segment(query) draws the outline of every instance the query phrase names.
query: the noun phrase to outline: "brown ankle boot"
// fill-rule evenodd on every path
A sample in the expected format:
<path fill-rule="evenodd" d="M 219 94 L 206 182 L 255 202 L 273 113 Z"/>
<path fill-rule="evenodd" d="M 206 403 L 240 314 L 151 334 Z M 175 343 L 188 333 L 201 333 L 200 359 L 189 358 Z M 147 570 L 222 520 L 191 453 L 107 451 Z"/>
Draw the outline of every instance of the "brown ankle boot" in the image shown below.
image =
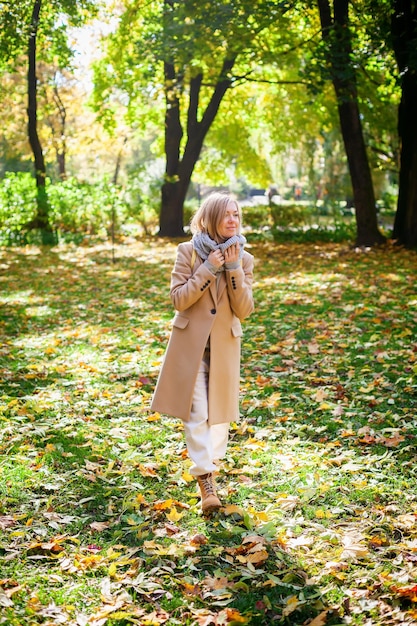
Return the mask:
<path fill-rule="evenodd" d="M 213 475 L 212 473 L 208 473 L 203 475 L 197 476 L 197 479 L 199 486 L 201 494 L 201 505 L 203 513 L 209 513 L 219 509 L 221 507 L 221 503 L 216 493 L 216 489 Z"/>

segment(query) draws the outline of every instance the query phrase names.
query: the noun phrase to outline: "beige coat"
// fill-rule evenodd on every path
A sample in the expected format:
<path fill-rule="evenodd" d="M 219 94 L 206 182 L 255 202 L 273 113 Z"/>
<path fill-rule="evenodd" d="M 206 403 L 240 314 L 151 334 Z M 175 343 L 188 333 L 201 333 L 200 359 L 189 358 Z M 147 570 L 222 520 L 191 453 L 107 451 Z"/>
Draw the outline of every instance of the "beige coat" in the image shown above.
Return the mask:
<path fill-rule="evenodd" d="M 179 244 L 174 269 L 172 273 L 170 295 L 176 311 L 171 334 L 151 405 L 153 411 L 178 417 L 185 421 L 189 420 L 194 388 L 200 363 L 208 340 L 210 337 L 210 367 L 208 396 L 209 402 L 209 424 L 236 421 L 239 416 L 240 356 L 241 320 L 250 315 L 254 307 L 252 293 L 253 267 L 253 256 L 245 251 L 240 266 L 236 269 L 219 272 L 216 277 L 197 255 L 192 267 L 192 242 Z"/>

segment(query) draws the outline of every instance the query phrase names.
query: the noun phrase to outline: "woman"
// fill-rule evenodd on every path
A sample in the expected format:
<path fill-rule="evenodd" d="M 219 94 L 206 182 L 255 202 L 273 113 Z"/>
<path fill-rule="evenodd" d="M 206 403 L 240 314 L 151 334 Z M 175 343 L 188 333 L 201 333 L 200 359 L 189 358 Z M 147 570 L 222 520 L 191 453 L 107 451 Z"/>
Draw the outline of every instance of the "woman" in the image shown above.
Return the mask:
<path fill-rule="evenodd" d="M 216 470 L 216 462 L 225 455 L 228 439 L 229 423 L 239 418 L 240 352 L 241 320 L 250 315 L 254 308 L 252 292 L 253 268 L 253 256 L 243 249 L 247 240 L 241 235 L 241 213 L 237 202 L 228 195 L 214 192 L 204 200 L 191 222 L 192 240 L 178 245 L 176 262 L 171 279 L 170 297 L 176 310 L 172 330 L 151 406 L 152 410 L 183 419 L 188 454 L 193 463 L 189 472 L 197 478 L 201 494 L 202 513 L 208 513 L 222 507 L 216 492 L 213 474 Z"/>

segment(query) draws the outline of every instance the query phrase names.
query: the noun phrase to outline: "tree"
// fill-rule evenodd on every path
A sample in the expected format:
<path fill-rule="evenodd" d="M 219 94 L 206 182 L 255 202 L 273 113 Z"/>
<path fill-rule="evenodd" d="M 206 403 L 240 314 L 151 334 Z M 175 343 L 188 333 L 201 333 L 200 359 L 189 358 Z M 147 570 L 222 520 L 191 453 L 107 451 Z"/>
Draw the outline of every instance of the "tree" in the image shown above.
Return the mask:
<path fill-rule="evenodd" d="M 159 0 L 144 5 L 136 0 L 131 0 L 126 6 L 109 50 L 113 60 L 111 73 L 118 76 L 117 86 L 127 92 L 129 99 L 137 90 L 144 98 L 149 92 L 150 86 L 138 87 L 138 82 L 152 81 L 154 100 L 159 95 L 156 83 L 159 78 L 164 100 L 164 135 L 165 173 L 161 193 L 160 235 L 172 237 L 183 235 L 183 205 L 190 182 L 204 143 L 226 93 L 249 76 L 258 61 L 267 56 L 272 59 L 270 44 L 271 32 L 280 33 L 281 40 L 285 40 L 287 29 L 281 27 L 282 17 L 288 9 L 288 4 L 269 0 L 258 1 L 240 0 L 226 1 L 190 0 Z"/>
<path fill-rule="evenodd" d="M 49 210 L 46 189 L 46 169 L 44 156 L 38 133 L 38 116 L 37 114 L 38 104 L 36 66 L 37 58 L 37 38 L 42 0 L 34 0 L 30 22 L 28 46 L 28 70 L 27 74 L 28 86 L 28 135 L 30 144 L 34 158 L 35 174 L 37 191 L 37 213 L 33 220 L 28 225 L 29 228 L 40 228 L 43 243 L 53 243 L 54 238 L 50 224 L 48 214 Z"/>
<path fill-rule="evenodd" d="M 333 15 L 332 14 L 329 0 L 317 0 L 321 23 L 323 41 L 326 45 L 325 54 L 332 82 L 335 90 L 341 129 L 347 157 L 353 192 L 357 227 L 356 244 L 360 246 L 371 246 L 385 242 L 385 238 L 378 230 L 375 198 L 371 173 L 365 145 L 358 102 L 357 85 L 355 69 L 352 60 L 352 49 L 351 34 L 349 26 L 349 0 L 333 0 Z"/>
<path fill-rule="evenodd" d="M 65 89 L 61 83 L 67 83 L 70 87 L 71 81 L 62 72 L 53 68 L 51 73 L 49 66 L 43 66 L 39 68 L 42 75 L 41 83 L 43 100 L 45 101 L 45 113 L 44 118 L 46 124 L 50 130 L 52 146 L 55 154 L 59 178 L 64 181 L 67 177 L 66 161 L 67 153 L 67 120 L 68 116 L 67 107 L 65 100 Z"/>
<path fill-rule="evenodd" d="M 85 19 L 87 10 L 94 11 L 94 4 L 92 0 L 79 0 L 75 2 L 68 0 L 53 2 L 49 0 L 24 0 L 18 3 L 1 3 L 0 8 L 0 24 L 2 35 L 0 42 L 1 65 L 9 67 L 24 54 L 27 60 L 27 100 L 28 138 L 33 153 L 37 193 L 37 213 L 27 226 L 30 230 L 36 228 L 40 230 L 43 243 L 53 243 L 54 237 L 49 221 L 49 211 L 46 187 L 46 165 L 38 130 L 38 86 L 37 69 L 39 40 L 43 49 L 43 58 L 53 57 L 58 59 L 61 67 L 66 67 L 70 64 L 71 51 L 67 43 L 65 16 L 69 18 L 68 23 L 76 24 Z M 41 20 L 41 9 L 43 17 Z"/>
<path fill-rule="evenodd" d="M 392 43 L 398 66 L 401 89 L 401 99 L 398 115 L 398 131 L 401 142 L 401 152 L 398 202 L 393 234 L 394 239 L 409 248 L 417 248 L 417 91 L 417 3 L 413 0 L 395 0 L 391 3 L 393 8 L 391 22 Z"/>

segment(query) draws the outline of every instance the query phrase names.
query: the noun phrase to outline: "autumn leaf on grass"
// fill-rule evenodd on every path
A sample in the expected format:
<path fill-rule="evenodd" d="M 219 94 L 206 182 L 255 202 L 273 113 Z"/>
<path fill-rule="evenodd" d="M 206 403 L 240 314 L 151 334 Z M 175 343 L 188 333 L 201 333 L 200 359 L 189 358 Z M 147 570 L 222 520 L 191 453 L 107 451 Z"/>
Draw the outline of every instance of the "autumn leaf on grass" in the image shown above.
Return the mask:
<path fill-rule="evenodd" d="M 322 403 L 325 399 L 327 396 L 327 391 L 324 389 L 320 388 L 315 392 L 314 396 L 314 400 L 318 403 Z"/>
<path fill-rule="evenodd" d="M 174 505 L 167 514 L 166 516 L 170 521 L 175 523 L 176 522 L 180 520 L 184 515 L 184 513 L 179 513 Z"/>
<path fill-rule="evenodd" d="M 368 555 L 369 551 L 367 547 L 363 542 L 364 538 L 362 535 L 354 533 L 346 533 L 342 539 L 343 551 L 341 555 L 341 559 L 349 559 L 347 558 L 355 559 L 364 557 Z"/>
<path fill-rule="evenodd" d="M 102 532 L 111 526 L 110 522 L 93 522 L 89 525 L 92 530 L 96 532 Z"/>
<path fill-rule="evenodd" d="M 160 420 L 161 418 L 160 414 L 158 413 L 153 413 L 153 414 L 147 417 L 146 420 L 146 421 L 151 422 L 155 422 Z"/>
<path fill-rule="evenodd" d="M 16 524 L 16 520 L 11 516 L 0 516 L 0 530 L 4 530 L 13 526 Z"/>
<path fill-rule="evenodd" d="M 286 602 L 286 606 L 284 608 L 282 612 L 283 617 L 286 617 L 296 610 L 300 604 L 297 596 L 294 595 L 287 598 Z"/>
<path fill-rule="evenodd" d="M 417 602 L 417 585 L 415 585 L 411 587 L 398 587 L 394 586 L 390 588 L 400 596 L 408 599 L 412 602 Z"/>
<path fill-rule="evenodd" d="M 156 472 L 157 468 L 155 465 L 145 464 L 139 464 L 138 469 L 142 476 L 147 477 L 154 477 L 159 478 L 159 474 Z"/>
<path fill-rule="evenodd" d="M 167 499 L 167 500 L 155 502 L 153 506 L 154 510 L 164 510 L 168 509 L 172 507 L 174 503 L 174 499 Z"/>
<path fill-rule="evenodd" d="M 147 506 L 147 502 L 143 494 L 139 493 L 137 493 L 135 499 L 135 503 L 139 505 L 143 505 Z"/>
<path fill-rule="evenodd" d="M 173 500 L 172 498 L 169 499 L 155 502 L 154 507 L 153 505 L 154 510 L 159 511 L 163 511 L 167 509 L 171 509 L 174 507 L 182 508 L 185 509 L 189 509 L 189 505 L 181 502 L 177 500 Z"/>
<path fill-rule="evenodd" d="M 86 555 L 79 554 L 75 555 L 73 562 L 71 566 L 67 568 L 65 562 L 65 568 L 62 561 L 61 565 L 62 569 L 67 569 L 72 572 L 83 572 L 91 570 L 101 566 L 103 562 L 103 558 L 101 555 L 92 553 L 94 554 Z"/>
<path fill-rule="evenodd" d="M 398 434 L 397 434 L 390 437 L 383 438 L 383 440 L 381 443 L 387 447 L 396 447 L 402 442 L 405 440 L 405 436 Z"/>
<path fill-rule="evenodd" d="M 265 549 L 261 549 L 259 552 L 249 553 L 245 555 L 237 555 L 236 559 L 242 563 L 251 563 L 252 565 L 263 564 L 268 558 L 268 553 Z"/>
<path fill-rule="evenodd" d="M 227 516 L 236 515 L 236 514 L 242 517 L 244 516 L 244 512 L 242 508 L 236 505 L 232 504 L 233 505 L 228 505 L 223 509 L 223 513 Z"/>
<path fill-rule="evenodd" d="M 401 514 L 396 517 L 396 522 L 402 527 L 408 529 L 406 530 L 411 530 L 413 527 L 417 525 L 417 513 L 408 513 L 406 514 Z M 417 549 L 417 544 L 416 547 Z"/>
<path fill-rule="evenodd" d="M 195 479 L 196 478 L 189 473 L 190 472 L 184 471 L 182 475 L 182 478 L 185 482 L 190 483 L 194 481 Z"/>
<path fill-rule="evenodd" d="M 231 548 L 225 548 L 226 552 L 234 557 L 240 563 L 256 565 L 264 563 L 268 558 L 268 553 L 264 546 L 265 546 L 266 541 L 264 537 L 256 535 L 250 535 L 245 538 L 240 546 Z"/>
<path fill-rule="evenodd" d="M 57 554 L 63 551 L 65 549 L 59 544 L 64 538 L 60 538 L 56 540 L 52 540 L 48 542 L 42 542 L 34 541 L 29 545 L 27 550 L 28 554 L 53 554 L 51 555 Z"/>
<path fill-rule="evenodd" d="M 301 500 L 298 496 L 291 495 L 285 494 L 278 494 L 276 500 L 279 508 L 285 511 L 291 511 L 297 507 Z"/>
<path fill-rule="evenodd" d="M 313 537 L 308 535 L 304 533 L 297 537 L 291 538 L 286 542 L 286 545 L 290 548 L 295 549 L 299 547 L 307 548 L 313 544 L 315 540 Z"/>
<path fill-rule="evenodd" d="M 184 595 L 194 597 L 200 597 L 201 595 L 201 587 L 197 584 L 196 583 L 192 584 L 187 582 L 180 582 L 181 586 L 183 587 L 183 591 Z"/>
<path fill-rule="evenodd" d="M 309 621 L 308 626 L 323 626 L 326 624 L 327 620 L 328 611 L 326 610 L 324 611 L 323 611 L 310 622 Z"/>
<path fill-rule="evenodd" d="M 5 607 L 3 608 L 11 607 L 13 606 L 13 602 L 8 596 L 6 592 L 0 587 L 0 607 Z"/>
<path fill-rule="evenodd" d="M 212 591 L 226 589 L 230 586 L 230 582 L 226 576 L 206 576 L 202 581 L 205 587 Z"/>
<path fill-rule="evenodd" d="M 203 534 L 201 533 L 199 533 L 195 535 L 190 539 L 190 543 L 193 545 L 198 546 L 206 544 L 208 541 L 207 537 Z"/>
<path fill-rule="evenodd" d="M 166 523 L 164 526 L 166 532 L 168 536 L 171 536 L 176 534 L 180 532 L 180 528 L 174 524 L 170 523 Z"/>
<path fill-rule="evenodd" d="M 239 624 L 249 624 L 248 620 L 250 619 L 241 614 L 238 609 L 231 608 L 227 608 L 219 613 L 217 624 L 226 624 L 230 626 L 236 626 Z M 226 621 L 222 621 L 225 616 Z"/>
<path fill-rule="evenodd" d="M 325 576 L 330 573 L 337 579 L 342 581 L 346 578 L 346 574 L 344 573 L 349 567 L 348 563 L 344 561 L 328 561 L 325 565 L 321 573 L 322 576 Z"/>

